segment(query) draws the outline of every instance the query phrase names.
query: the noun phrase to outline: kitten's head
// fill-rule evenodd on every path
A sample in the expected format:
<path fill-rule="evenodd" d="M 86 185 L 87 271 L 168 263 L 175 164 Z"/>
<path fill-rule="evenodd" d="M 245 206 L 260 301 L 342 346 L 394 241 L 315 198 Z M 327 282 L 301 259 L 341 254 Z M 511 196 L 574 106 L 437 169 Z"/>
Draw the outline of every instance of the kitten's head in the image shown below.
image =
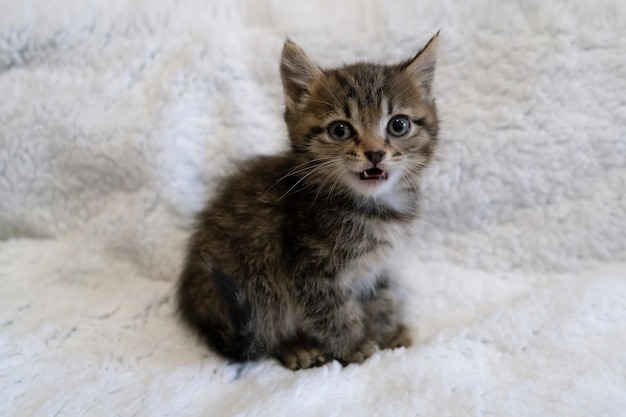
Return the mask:
<path fill-rule="evenodd" d="M 414 58 L 396 65 L 380 65 L 360 63 L 329 70 L 322 69 L 313 63 L 297 45 L 289 41 L 284 44 L 281 62 L 281 75 L 285 93 L 286 107 L 285 116 L 292 148 L 302 165 L 298 172 L 307 175 L 306 181 L 319 187 L 341 188 L 361 196 L 383 196 L 403 187 L 416 187 L 420 173 L 431 159 L 437 142 L 438 122 L 432 87 L 438 43 L 437 34 Z"/>

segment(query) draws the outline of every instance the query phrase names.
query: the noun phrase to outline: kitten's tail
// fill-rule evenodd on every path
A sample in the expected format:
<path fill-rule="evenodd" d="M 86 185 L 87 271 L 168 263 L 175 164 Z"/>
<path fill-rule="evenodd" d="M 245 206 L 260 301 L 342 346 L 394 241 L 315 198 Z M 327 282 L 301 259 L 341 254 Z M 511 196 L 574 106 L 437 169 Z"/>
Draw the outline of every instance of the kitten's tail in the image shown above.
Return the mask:
<path fill-rule="evenodd" d="M 231 326 L 228 332 L 218 341 L 220 346 L 216 345 L 216 349 L 224 355 L 239 361 L 243 361 L 255 359 L 259 356 L 254 352 L 253 345 L 254 337 L 251 327 L 251 321 L 252 313 L 249 301 L 238 287 L 234 279 L 227 275 L 221 270 L 214 268 L 212 272 L 213 281 L 227 308 Z"/>
<path fill-rule="evenodd" d="M 252 309 L 249 301 L 238 287 L 236 281 L 217 268 L 212 268 L 208 271 L 202 268 L 197 268 L 197 264 L 190 261 L 181 276 L 178 292 L 178 297 L 180 312 L 185 321 L 201 335 L 212 348 L 225 357 L 240 361 L 252 360 L 260 356 L 259 349 L 255 349 L 254 337 L 251 320 L 252 316 Z"/>

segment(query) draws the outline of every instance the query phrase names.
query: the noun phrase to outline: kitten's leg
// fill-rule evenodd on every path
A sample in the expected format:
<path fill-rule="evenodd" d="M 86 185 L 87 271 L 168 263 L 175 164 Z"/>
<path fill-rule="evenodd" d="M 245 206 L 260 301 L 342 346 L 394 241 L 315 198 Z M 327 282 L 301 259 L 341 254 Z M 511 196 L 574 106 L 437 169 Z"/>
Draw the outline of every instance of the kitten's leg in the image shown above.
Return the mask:
<path fill-rule="evenodd" d="M 308 283 L 299 296 L 305 308 L 305 313 L 310 322 L 310 326 L 306 330 L 314 334 L 319 341 L 325 357 L 338 360 L 344 364 L 353 363 L 361 363 L 374 353 L 377 349 L 377 343 L 368 337 L 364 320 L 366 316 L 359 301 L 348 293 L 337 288 L 333 280 L 327 281 L 322 280 Z"/>
<path fill-rule="evenodd" d="M 382 278 L 378 286 L 373 293 L 363 299 L 363 306 L 367 315 L 368 333 L 372 339 L 376 341 L 381 349 L 404 347 L 409 347 L 412 342 L 408 331 L 402 323 L 398 300 L 392 290 L 389 286 L 387 278 Z"/>

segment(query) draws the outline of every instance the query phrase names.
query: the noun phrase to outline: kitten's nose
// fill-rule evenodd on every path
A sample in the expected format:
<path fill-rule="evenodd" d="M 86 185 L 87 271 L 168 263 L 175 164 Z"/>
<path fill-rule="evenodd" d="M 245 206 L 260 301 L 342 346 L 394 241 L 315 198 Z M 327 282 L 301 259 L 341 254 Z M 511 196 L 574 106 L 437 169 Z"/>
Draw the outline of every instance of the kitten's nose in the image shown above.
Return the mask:
<path fill-rule="evenodd" d="M 364 152 L 365 156 L 373 163 L 376 164 L 381 162 L 384 157 L 386 153 L 384 150 L 380 150 L 376 151 L 368 151 Z"/>

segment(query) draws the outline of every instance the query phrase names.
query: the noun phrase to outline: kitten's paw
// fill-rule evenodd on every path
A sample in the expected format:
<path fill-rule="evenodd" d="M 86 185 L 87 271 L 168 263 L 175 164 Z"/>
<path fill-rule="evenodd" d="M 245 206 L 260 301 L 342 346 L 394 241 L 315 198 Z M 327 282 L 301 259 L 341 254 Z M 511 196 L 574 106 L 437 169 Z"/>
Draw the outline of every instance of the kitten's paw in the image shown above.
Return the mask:
<path fill-rule="evenodd" d="M 400 326 L 395 334 L 380 343 L 380 349 L 393 349 L 403 347 L 409 347 L 413 344 L 408 330 L 404 326 Z"/>
<path fill-rule="evenodd" d="M 292 347 L 285 349 L 279 353 L 277 357 L 285 367 L 292 370 L 305 369 L 322 365 L 327 362 L 326 358 L 316 347 L 292 346 Z"/>
<path fill-rule="evenodd" d="M 346 365 L 352 363 L 361 363 L 363 362 L 378 350 L 377 344 L 371 340 L 367 340 L 355 349 L 348 352 L 344 354 L 339 355 L 337 358 L 342 364 Z"/>

